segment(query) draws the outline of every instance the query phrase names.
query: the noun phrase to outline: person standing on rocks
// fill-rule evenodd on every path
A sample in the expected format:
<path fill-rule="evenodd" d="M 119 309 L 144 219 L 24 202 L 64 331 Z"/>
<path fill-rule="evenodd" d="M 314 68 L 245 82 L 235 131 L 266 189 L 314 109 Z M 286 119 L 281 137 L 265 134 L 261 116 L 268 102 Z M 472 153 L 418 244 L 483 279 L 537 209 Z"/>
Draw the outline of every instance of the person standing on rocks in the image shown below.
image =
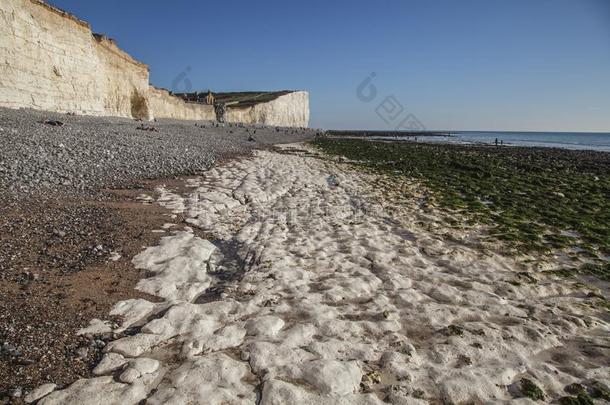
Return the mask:
<path fill-rule="evenodd" d="M 226 104 L 218 102 L 214 104 L 215 114 L 216 112 L 216 118 L 219 123 L 224 123 L 225 121 Z"/>

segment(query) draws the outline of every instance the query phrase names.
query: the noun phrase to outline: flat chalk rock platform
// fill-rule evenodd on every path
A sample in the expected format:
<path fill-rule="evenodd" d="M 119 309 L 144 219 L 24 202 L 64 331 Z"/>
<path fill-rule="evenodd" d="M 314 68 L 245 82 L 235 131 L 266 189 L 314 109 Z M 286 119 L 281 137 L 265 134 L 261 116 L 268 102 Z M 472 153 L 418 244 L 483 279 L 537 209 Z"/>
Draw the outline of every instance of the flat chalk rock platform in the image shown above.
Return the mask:
<path fill-rule="evenodd" d="M 43 397 L 39 404 L 151 404 L 376 404 L 453 403 L 514 400 L 528 401 L 519 391 L 522 378 L 535 381 L 549 401 L 566 395 L 565 386 L 594 380 L 608 384 L 609 326 L 602 313 L 586 305 L 586 291 L 580 283 L 537 275 L 537 283 L 515 283 L 519 273 L 528 269 L 516 259 L 461 243 L 462 231 L 442 228 L 441 211 L 416 204 L 394 204 L 382 187 L 374 186 L 380 181 L 397 181 L 361 172 L 298 144 L 254 153 L 253 157 L 226 162 L 187 182 L 189 193 L 179 193 L 160 187 L 157 201 L 186 221 L 167 227 L 159 245 L 146 248 L 132 260 L 136 266 L 148 270 L 150 277 L 141 281 L 136 288 L 164 299 L 156 304 L 140 299 L 118 303 L 112 314 L 124 316 L 123 329 L 133 325 L 138 332 L 110 343 L 93 379 L 85 379 Z M 88 332 L 110 328 L 105 322 L 94 321 Z M 454 238 L 442 237 L 443 232 L 453 232 Z M 413 182 L 414 194 L 420 186 Z"/>

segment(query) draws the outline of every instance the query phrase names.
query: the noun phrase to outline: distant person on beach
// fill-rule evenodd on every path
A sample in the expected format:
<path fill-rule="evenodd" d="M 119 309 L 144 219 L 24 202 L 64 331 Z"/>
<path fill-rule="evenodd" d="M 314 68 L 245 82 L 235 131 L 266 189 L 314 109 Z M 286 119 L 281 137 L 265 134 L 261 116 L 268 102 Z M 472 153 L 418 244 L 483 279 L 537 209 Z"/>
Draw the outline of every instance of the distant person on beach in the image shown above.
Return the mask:
<path fill-rule="evenodd" d="M 498 146 L 498 138 L 495 138 L 495 146 Z"/>

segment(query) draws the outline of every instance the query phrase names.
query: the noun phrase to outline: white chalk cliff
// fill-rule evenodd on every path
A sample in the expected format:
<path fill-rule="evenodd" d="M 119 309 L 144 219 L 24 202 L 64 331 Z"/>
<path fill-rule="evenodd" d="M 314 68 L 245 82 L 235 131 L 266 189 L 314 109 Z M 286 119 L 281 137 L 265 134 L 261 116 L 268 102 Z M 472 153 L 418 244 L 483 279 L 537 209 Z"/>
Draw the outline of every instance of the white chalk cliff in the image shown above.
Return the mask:
<path fill-rule="evenodd" d="M 212 106 L 194 103 L 187 103 L 165 91 L 149 86 L 149 68 L 119 48 L 113 40 L 101 35 L 93 34 L 89 24 L 40 0 L 1 0 L 0 8 L 0 107 L 37 109 L 63 113 L 148 119 L 159 118 L 214 120 L 215 114 Z M 308 127 L 309 114 L 308 92 L 299 91 L 290 93 L 271 101 L 244 108 L 227 108 L 227 121 L 281 126 Z"/>

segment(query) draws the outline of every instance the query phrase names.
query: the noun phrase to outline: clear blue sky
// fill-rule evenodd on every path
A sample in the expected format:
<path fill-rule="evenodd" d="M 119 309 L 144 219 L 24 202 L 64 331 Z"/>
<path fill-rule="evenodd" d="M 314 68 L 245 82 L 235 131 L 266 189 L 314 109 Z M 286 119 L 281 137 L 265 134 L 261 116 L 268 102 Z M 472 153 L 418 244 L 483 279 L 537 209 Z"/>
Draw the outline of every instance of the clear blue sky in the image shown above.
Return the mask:
<path fill-rule="evenodd" d="M 114 38 L 122 48 L 151 67 L 151 83 L 159 87 L 184 89 L 188 82 L 175 80 L 184 72 L 194 90 L 212 89 L 217 91 L 305 89 L 310 92 L 311 126 L 329 128 L 391 128 L 403 114 L 412 113 L 429 129 L 610 131 L 610 0 L 604 0 L 351 0 L 267 1 L 107 0 L 103 1 L 51 0 L 49 2 L 89 22 L 94 30 Z M 405 108 L 402 115 L 386 124 L 376 112 L 378 106 L 390 95 Z M 371 83 L 377 90 L 377 97 L 367 103 L 357 96 L 358 85 L 373 72 L 377 74 Z"/>

